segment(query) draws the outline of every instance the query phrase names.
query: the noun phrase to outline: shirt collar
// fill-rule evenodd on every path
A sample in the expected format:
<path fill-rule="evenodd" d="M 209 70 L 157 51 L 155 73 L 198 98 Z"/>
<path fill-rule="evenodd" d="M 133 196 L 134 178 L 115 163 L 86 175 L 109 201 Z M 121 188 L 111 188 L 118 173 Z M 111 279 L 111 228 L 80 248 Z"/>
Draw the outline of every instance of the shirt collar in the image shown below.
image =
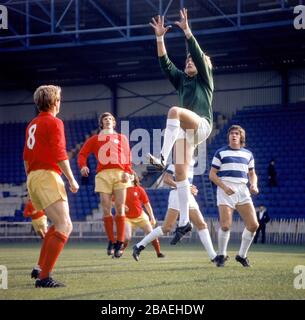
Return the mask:
<path fill-rule="evenodd" d="M 38 116 L 50 116 L 54 117 L 54 116 L 51 112 L 47 112 L 44 111 L 40 112 Z"/>

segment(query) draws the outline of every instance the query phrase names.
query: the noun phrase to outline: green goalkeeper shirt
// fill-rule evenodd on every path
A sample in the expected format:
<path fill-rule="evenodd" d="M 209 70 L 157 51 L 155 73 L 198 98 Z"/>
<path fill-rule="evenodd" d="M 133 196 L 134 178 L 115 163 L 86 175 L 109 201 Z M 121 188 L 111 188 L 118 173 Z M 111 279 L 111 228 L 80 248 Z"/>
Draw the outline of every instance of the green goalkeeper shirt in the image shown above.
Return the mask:
<path fill-rule="evenodd" d="M 194 36 L 191 36 L 191 38 L 186 40 L 188 41 L 189 52 L 196 67 L 198 72 L 194 77 L 190 77 L 184 72 L 178 69 L 170 60 L 166 54 L 159 58 L 161 68 L 175 88 L 177 90 L 180 102 L 180 106 L 188 109 L 194 112 L 200 116 L 206 118 L 211 125 L 213 121 L 212 100 L 214 87 L 213 82 L 212 70 L 208 65 L 204 58 L 204 54 Z"/>

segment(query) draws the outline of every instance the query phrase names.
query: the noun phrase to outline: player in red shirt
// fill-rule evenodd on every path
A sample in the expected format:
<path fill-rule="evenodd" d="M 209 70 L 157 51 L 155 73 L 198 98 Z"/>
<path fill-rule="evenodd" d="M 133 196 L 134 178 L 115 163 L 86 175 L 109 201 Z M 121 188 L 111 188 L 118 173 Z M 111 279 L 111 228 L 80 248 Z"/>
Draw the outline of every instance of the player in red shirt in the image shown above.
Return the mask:
<path fill-rule="evenodd" d="M 129 187 L 127 191 L 125 206 L 126 219 L 125 238 L 124 247 L 123 245 L 122 251 L 125 250 L 132 236 L 132 232 L 138 227 L 140 228 L 147 234 L 151 232 L 156 224 L 156 222 L 152 208 L 147 194 L 143 187 L 140 186 L 140 182 L 138 176 L 134 171 L 133 176 L 133 186 Z M 157 258 L 161 258 L 165 257 L 163 253 L 161 253 L 160 248 L 160 243 L 158 239 L 155 239 L 152 244 L 157 254 Z M 146 211 L 145 213 L 143 209 L 143 205 Z"/>
<path fill-rule="evenodd" d="M 107 112 L 100 115 L 99 124 L 101 129 L 100 133 L 93 136 L 86 141 L 79 152 L 78 159 L 78 164 L 82 176 L 87 177 L 89 174 L 89 169 L 87 165 L 87 158 L 92 152 L 98 161 L 95 179 L 95 192 L 99 193 L 103 210 L 103 219 L 106 232 L 108 237 L 109 243 L 107 251 L 108 255 L 113 253 L 113 257 L 118 258 L 121 256 L 121 251 L 125 238 L 125 206 L 126 190 L 129 185 L 129 177 L 132 172 L 131 167 L 131 160 L 129 143 L 126 136 L 115 132 L 114 129 L 116 124 L 115 119 L 111 113 Z M 112 203 L 112 194 L 115 198 L 115 209 L 116 213 L 113 222 L 113 217 L 111 213 Z M 114 237 L 114 220 L 116 225 L 116 241 Z"/>
<path fill-rule="evenodd" d="M 70 189 L 73 193 L 77 193 L 79 186 L 75 179 L 71 170 L 66 150 L 66 145 L 63 122 L 56 117 L 60 110 L 61 92 L 61 88 L 53 85 L 45 85 L 37 88 L 34 94 L 34 101 L 37 106 L 40 114 L 32 120 L 27 127 L 23 158 L 27 177 L 27 186 L 29 195 L 34 207 L 37 211 L 44 210 L 46 215 L 54 225 L 47 232 L 43 241 L 40 254 L 42 258 L 41 270 L 35 284 L 36 287 L 59 287 L 64 285 L 51 278 L 50 274 L 72 230 L 72 224 L 69 213 L 69 207 L 64 183 L 61 177 L 62 171 L 68 180 Z"/>

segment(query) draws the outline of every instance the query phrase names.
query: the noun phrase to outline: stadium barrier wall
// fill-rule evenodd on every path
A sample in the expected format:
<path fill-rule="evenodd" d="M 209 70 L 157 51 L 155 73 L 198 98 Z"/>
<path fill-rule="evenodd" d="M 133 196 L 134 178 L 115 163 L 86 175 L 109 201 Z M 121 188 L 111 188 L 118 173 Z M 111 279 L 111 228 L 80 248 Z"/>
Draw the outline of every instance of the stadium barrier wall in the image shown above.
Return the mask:
<path fill-rule="evenodd" d="M 274 219 L 266 226 L 266 243 L 271 244 L 305 244 L 305 219 Z M 0 222 L 0 241 L 19 241 L 39 239 L 32 227 L 31 222 Z M 70 238 L 72 239 L 85 240 L 106 240 L 106 236 L 103 224 L 101 221 L 88 221 L 84 222 L 73 222 L 73 231 Z M 240 241 L 244 226 L 242 220 L 238 219 L 233 221 L 231 232 L 231 241 Z M 206 218 L 213 242 L 217 243 L 217 231 L 219 227 L 219 223 L 217 218 Z M 195 227 L 191 233 L 185 237 L 185 241 L 191 242 L 199 239 Z M 144 234 L 142 230 L 136 230 L 133 234 L 133 238 L 142 238 Z M 166 238 L 171 239 L 172 234 L 169 234 L 162 238 Z M 163 222 L 159 222 L 160 225 Z"/>

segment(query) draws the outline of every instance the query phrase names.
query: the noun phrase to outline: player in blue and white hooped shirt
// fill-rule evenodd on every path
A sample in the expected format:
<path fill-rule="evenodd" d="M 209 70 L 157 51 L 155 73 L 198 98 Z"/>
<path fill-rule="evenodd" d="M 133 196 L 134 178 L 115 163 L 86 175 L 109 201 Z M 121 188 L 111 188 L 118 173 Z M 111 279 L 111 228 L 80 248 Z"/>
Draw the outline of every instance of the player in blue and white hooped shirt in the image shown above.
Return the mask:
<path fill-rule="evenodd" d="M 177 186 L 175 179 L 175 165 L 170 165 L 166 171 L 163 178 L 163 182 L 172 188 L 169 195 L 167 214 L 162 225 L 156 228 L 133 247 L 133 257 L 138 262 L 140 253 L 151 241 L 171 231 L 175 225 L 180 212 L 178 197 Z M 199 191 L 193 183 L 194 161 L 192 161 L 188 171 L 188 177 L 190 185 L 189 206 L 189 211 L 190 221 L 194 224 L 197 229 L 198 235 L 212 262 L 217 263 L 216 259 L 217 255 L 214 249 L 208 228 L 197 203 L 194 197 Z"/>
<path fill-rule="evenodd" d="M 242 239 L 239 252 L 235 259 L 245 267 L 250 266 L 247 254 L 258 226 L 257 216 L 252 201 L 250 193 L 258 195 L 257 178 L 254 167 L 254 159 L 252 153 L 244 147 L 246 139 L 245 130 L 237 125 L 232 125 L 228 131 L 228 139 L 229 145 L 217 150 L 212 161 L 212 165 L 209 176 L 210 180 L 217 185 L 217 205 L 219 210 L 220 222 L 220 227 L 218 231 L 218 247 L 217 266 L 223 267 L 227 258 L 227 247 L 230 235 L 230 228 L 232 224 L 232 218 L 234 210 L 236 209 L 245 223 L 245 228 L 242 234 Z M 247 186 L 248 180 L 250 184 L 250 192 Z"/>

